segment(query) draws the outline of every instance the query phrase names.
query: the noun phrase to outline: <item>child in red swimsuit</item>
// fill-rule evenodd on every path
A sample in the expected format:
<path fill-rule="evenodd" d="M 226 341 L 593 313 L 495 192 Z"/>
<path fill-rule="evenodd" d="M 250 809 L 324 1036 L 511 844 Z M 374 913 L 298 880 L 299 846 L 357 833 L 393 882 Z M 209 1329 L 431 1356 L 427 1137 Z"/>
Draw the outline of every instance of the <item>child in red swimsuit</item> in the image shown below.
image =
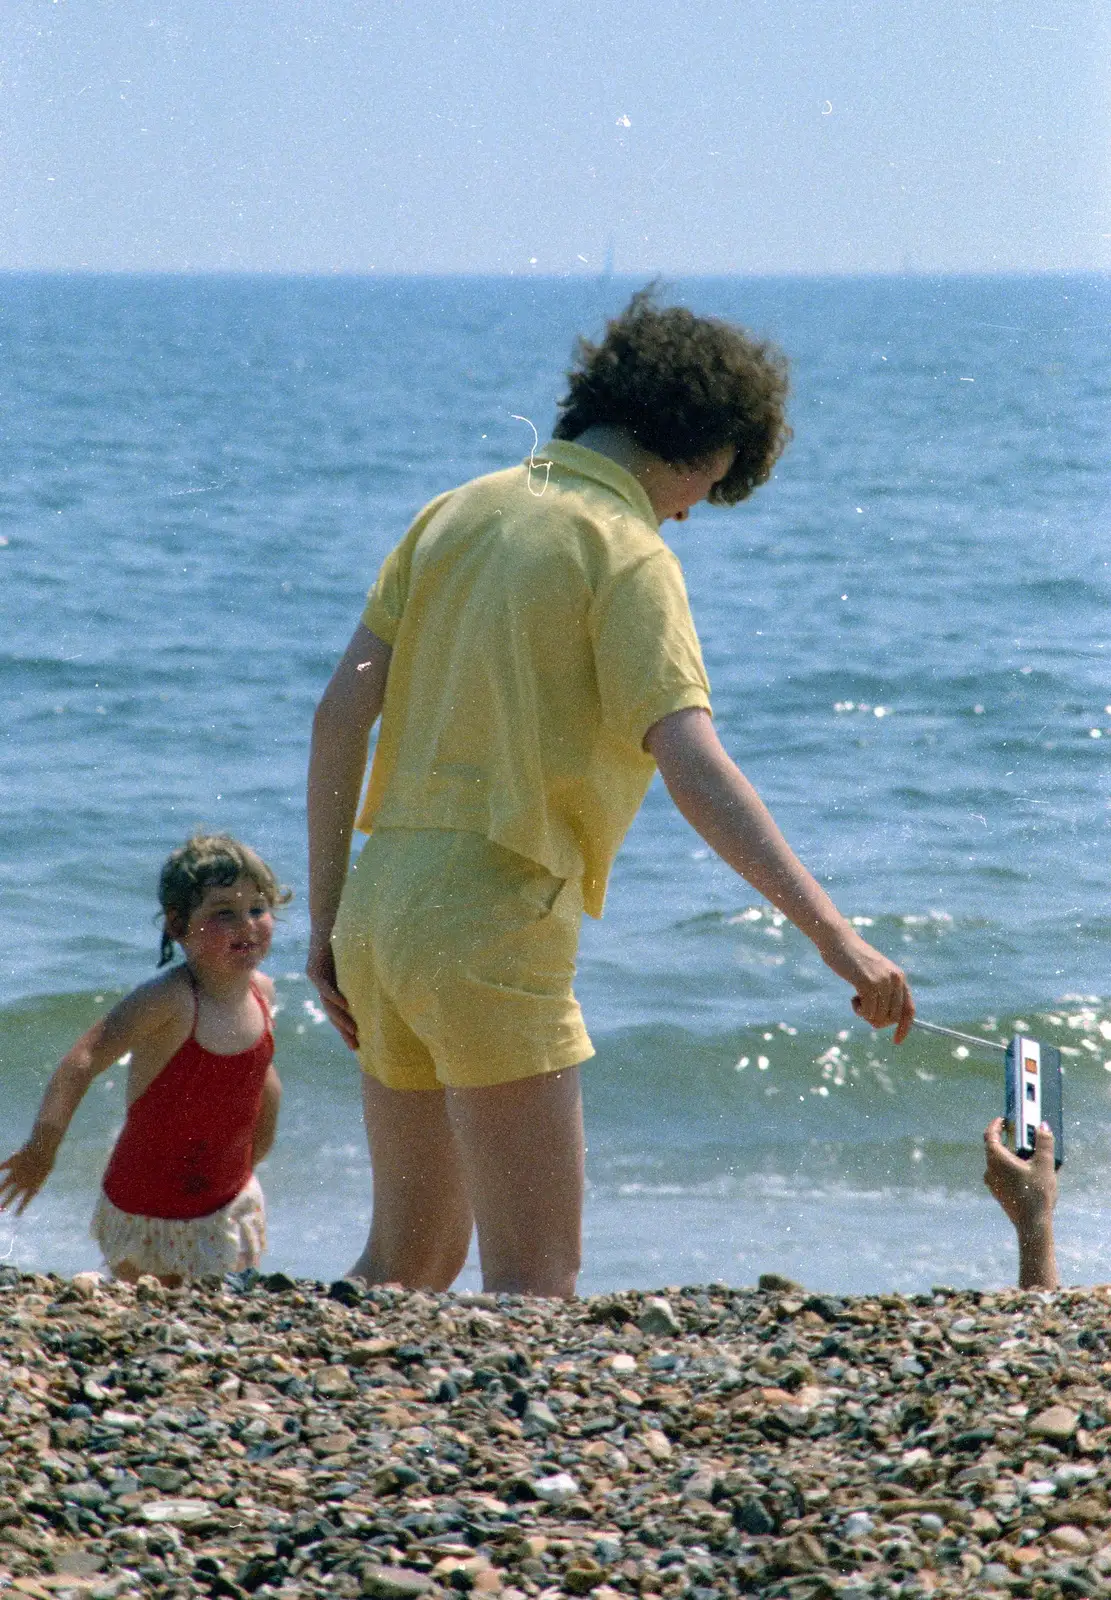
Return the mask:
<path fill-rule="evenodd" d="M 47 1179 L 70 1121 L 94 1077 L 122 1058 L 128 1063 L 127 1116 L 106 1171 L 91 1230 L 114 1276 L 127 1282 L 152 1273 L 169 1287 L 191 1277 L 256 1266 L 265 1245 L 265 1207 L 254 1169 L 274 1140 L 281 1089 L 273 1063 L 273 982 L 256 970 L 271 946 L 274 907 L 291 898 L 255 852 L 226 835 L 195 836 L 169 857 L 162 870 L 158 892 L 164 917 L 160 966 L 169 962 L 178 943 L 185 961 L 137 988 L 83 1035 L 62 1060 L 47 1086 L 32 1133 L 25 1145 L 0 1166 L 0 1207 L 22 1212 Z"/>

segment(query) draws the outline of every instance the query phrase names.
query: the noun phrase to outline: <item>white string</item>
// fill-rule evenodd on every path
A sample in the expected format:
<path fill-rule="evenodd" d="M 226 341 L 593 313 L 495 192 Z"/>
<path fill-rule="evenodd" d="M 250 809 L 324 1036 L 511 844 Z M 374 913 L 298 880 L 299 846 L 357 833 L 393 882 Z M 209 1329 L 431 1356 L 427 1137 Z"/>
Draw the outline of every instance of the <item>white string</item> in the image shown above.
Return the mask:
<path fill-rule="evenodd" d="M 539 464 L 535 462 L 535 452 L 539 445 L 539 436 L 534 424 L 529 418 L 516 414 L 511 414 L 512 419 L 524 422 L 532 429 L 534 440 L 529 452 L 529 466 L 527 486 L 530 494 L 537 498 L 543 497 L 549 482 L 552 464 L 549 460 Z M 533 470 L 539 470 L 540 465 L 544 466 L 545 476 L 543 487 L 538 491 L 533 489 L 532 484 Z"/>

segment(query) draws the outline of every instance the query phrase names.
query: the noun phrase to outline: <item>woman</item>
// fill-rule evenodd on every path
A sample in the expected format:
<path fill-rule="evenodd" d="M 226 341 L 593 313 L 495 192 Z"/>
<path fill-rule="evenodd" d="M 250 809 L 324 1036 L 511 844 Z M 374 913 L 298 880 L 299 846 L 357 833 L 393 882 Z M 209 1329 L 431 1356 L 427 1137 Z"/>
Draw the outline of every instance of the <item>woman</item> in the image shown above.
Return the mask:
<path fill-rule="evenodd" d="M 729 324 L 656 304 L 639 293 L 597 346 L 581 341 L 552 442 L 521 466 L 476 480 L 432 501 L 385 563 L 359 624 L 315 714 L 308 794 L 312 936 L 308 969 L 330 1018 L 360 1059 L 375 1198 L 370 1238 L 352 1273 L 368 1280 L 445 1289 L 456 1277 L 476 1224 L 486 1289 L 570 1295 L 580 1266 L 583 1144 L 579 1065 L 593 1053 L 572 988 L 581 912 L 600 916 L 609 867 L 657 767 L 682 814 L 720 855 L 813 940 L 827 964 L 854 988 L 857 1013 L 904 1038 L 915 1013 L 903 972 L 861 938 L 789 849 L 759 798 L 721 747 L 711 723 L 709 688 L 678 562 L 658 533 L 665 519 L 684 520 L 695 503 L 735 504 L 767 479 L 787 437 L 783 359 Z M 352 873 L 346 868 L 371 727 L 383 719 L 359 827 L 371 835 Z"/>

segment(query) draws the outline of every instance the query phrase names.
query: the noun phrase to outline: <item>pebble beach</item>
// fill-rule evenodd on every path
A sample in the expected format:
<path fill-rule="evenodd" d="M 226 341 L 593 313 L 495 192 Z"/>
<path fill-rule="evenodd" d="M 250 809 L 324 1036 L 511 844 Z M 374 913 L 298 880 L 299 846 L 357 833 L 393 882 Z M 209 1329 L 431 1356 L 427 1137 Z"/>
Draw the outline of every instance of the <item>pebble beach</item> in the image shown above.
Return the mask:
<path fill-rule="evenodd" d="M 687 1288 L 555 1302 L 508 1296 L 416 1293 L 248 1273 L 167 1291 L 151 1278 L 131 1288 L 86 1273 L 70 1279 L 0 1270 L 0 1589 L 33 1597 L 370 1596 L 385 1600 L 476 1594 L 502 1597 L 655 1595 L 696 1600 L 735 1594 L 861 1600 L 866 1596 L 1111 1594 L 1109 1290 L 1042 1293 L 955 1291 L 845 1298 L 813 1293 L 787 1279 L 766 1275 L 757 1289 Z"/>

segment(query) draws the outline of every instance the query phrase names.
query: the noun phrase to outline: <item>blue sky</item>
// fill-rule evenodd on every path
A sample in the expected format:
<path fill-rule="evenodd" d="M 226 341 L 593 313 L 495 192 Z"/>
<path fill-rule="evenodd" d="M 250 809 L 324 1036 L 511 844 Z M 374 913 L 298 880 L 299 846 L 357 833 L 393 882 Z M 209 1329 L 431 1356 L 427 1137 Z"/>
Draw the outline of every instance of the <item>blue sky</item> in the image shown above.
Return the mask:
<path fill-rule="evenodd" d="M 1109 175 L 1111 8 L 1098 0 L 771 0 L 551 0 L 547 3 L 374 0 L 5 0 L 0 89 L 0 269 L 597 272 L 611 244 L 617 271 L 666 273 L 1105 269 L 1111 265 Z"/>

